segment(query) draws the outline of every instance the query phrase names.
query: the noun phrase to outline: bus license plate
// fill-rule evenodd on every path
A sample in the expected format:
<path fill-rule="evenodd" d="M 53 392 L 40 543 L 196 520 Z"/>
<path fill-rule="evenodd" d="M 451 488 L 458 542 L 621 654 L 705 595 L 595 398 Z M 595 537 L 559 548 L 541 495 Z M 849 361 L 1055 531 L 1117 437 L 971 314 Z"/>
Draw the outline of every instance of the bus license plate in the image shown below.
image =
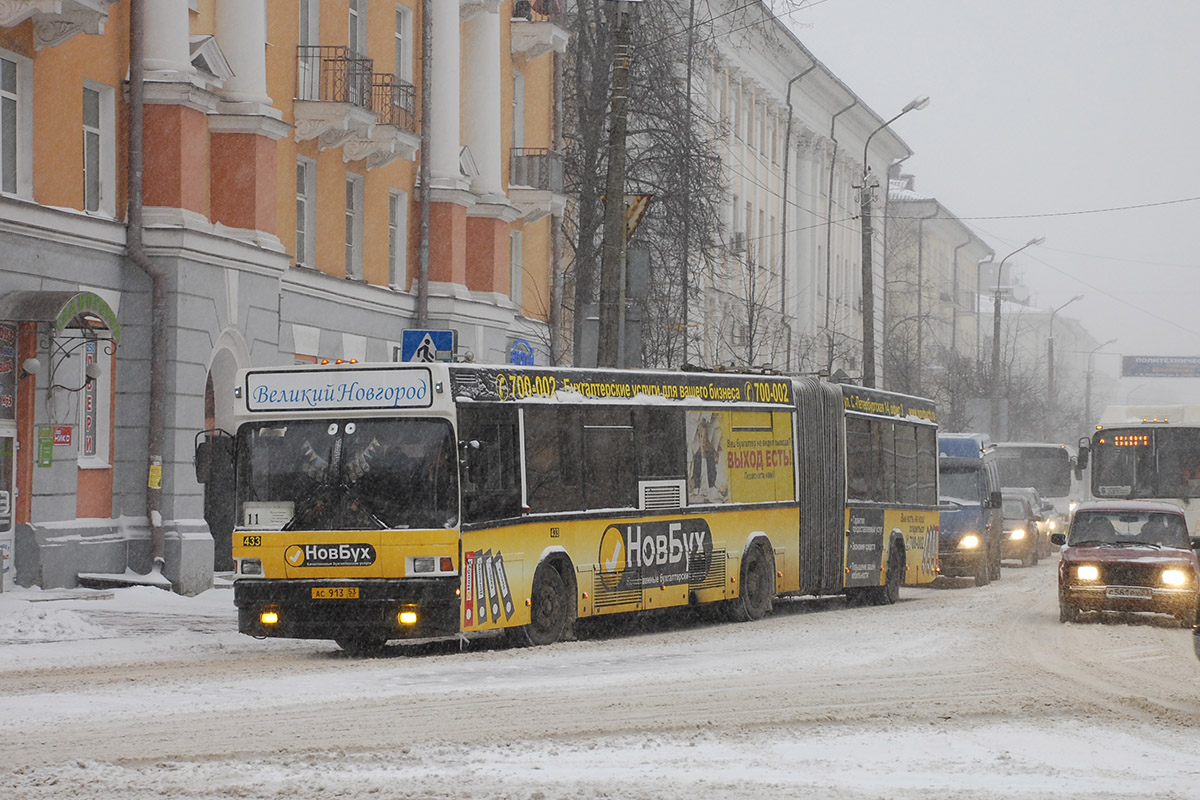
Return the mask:
<path fill-rule="evenodd" d="M 311 599 L 359 599 L 359 587 L 313 587 L 311 590 Z"/>

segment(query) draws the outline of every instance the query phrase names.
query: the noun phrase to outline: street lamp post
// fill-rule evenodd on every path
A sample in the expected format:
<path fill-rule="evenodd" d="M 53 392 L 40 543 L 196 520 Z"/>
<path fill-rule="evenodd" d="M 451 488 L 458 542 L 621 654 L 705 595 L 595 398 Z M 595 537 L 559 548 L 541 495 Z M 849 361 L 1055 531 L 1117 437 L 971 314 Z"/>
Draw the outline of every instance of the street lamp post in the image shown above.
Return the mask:
<path fill-rule="evenodd" d="M 1029 247 L 1042 244 L 1046 237 L 1039 236 L 1032 239 L 1003 258 L 997 268 L 997 277 L 994 301 L 994 323 L 991 366 L 991 436 L 996 437 L 1000 436 L 1000 427 L 999 422 L 1000 410 L 999 394 L 1000 386 L 999 375 L 1000 353 L 1001 309 L 1001 291 L 1000 284 L 1003 267 L 1009 258 Z"/>
<path fill-rule="evenodd" d="M 1091 351 L 1088 356 L 1087 368 L 1085 386 L 1085 425 L 1089 426 L 1092 425 L 1091 403 L 1094 357 L 1097 351 L 1111 344 L 1115 343 L 1117 339 L 1113 338 L 1099 345 Z"/>
<path fill-rule="evenodd" d="M 929 96 L 919 96 L 910 102 L 897 114 L 871 132 L 865 140 L 862 164 L 863 175 L 861 194 L 862 275 L 863 355 L 862 386 L 870 388 L 875 387 L 875 355 L 874 308 L 871 210 L 872 188 L 869 184 L 870 170 L 868 163 L 868 150 L 871 139 L 879 132 L 908 112 L 925 108 L 929 102 Z"/>
<path fill-rule="evenodd" d="M 1052 309 L 1049 320 L 1047 346 L 1048 367 L 1047 382 L 1047 434 L 1049 434 L 1050 418 L 1054 403 L 1055 353 L 1055 343 L 1053 331 L 1053 325 L 1056 314 L 1068 305 L 1083 298 L 1084 294 L 1078 294 L 1058 307 Z"/>

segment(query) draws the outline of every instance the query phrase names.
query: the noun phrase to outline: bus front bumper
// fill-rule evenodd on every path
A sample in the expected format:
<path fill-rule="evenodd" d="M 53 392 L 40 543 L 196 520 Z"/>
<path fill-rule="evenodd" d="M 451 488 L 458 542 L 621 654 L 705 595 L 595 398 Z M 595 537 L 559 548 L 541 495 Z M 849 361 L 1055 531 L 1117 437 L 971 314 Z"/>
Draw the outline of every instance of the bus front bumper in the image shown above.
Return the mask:
<path fill-rule="evenodd" d="M 341 640 L 363 635 L 383 635 L 389 639 L 438 637 L 457 634 L 459 629 L 458 577 L 448 578 L 337 580 L 258 579 L 241 578 L 234 582 L 234 603 L 238 610 L 238 632 L 257 637 Z"/>

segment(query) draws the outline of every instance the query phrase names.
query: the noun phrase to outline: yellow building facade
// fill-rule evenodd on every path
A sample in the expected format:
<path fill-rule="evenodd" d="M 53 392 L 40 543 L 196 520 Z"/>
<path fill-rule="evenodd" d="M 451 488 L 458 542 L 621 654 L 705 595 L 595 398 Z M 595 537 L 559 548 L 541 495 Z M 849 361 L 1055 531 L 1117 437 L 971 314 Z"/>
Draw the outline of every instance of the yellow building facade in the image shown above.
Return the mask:
<path fill-rule="evenodd" d="M 9 256 L 0 267 L 0 548 L 8 583 L 72 586 L 81 574 L 150 570 L 146 487 L 160 474 L 167 577 L 182 592 L 205 589 L 228 547 L 218 488 L 198 484 L 191 463 L 197 433 L 227 434 L 227 405 L 237 368 L 330 359 L 397 360 L 415 328 L 454 332 L 456 351 L 442 356 L 486 362 L 549 361 L 549 321 L 559 217 L 565 204 L 556 134 L 555 61 L 568 39 L 546 3 L 520 0 L 433 0 L 427 21 L 422 0 L 15 0 L 0 5 L 0 238 Z M 161 468 L 146 460 L 149 386 L 166 386 Z M 134 236 L 165 283 L 165 297 L 156 298 L 147 272 L 128 257 Z M 166 364 L 153 365 L 154 317 L 166 315 Z M 141 106 L 141 137 L 131 138 L 131 109 Z M 80 542 L 69 548 L 49 547 L 65 530 Z M 141 165 L 141 192 L 132 192 L 131 163 Z M 422 194 L 428 189 L 428 235 L 422 232 Z M 428 187 L 421 185 L 422 159 L 427 159 Z"/>

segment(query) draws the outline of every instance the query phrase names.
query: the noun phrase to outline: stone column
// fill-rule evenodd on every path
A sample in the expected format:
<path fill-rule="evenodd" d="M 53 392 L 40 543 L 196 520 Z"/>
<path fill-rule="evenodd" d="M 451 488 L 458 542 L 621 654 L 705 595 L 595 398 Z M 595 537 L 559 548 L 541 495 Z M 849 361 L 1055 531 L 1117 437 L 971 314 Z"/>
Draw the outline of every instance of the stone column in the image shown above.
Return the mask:
<path fill-rule="evenodd" d="M 188 80 L 196 71 L 191 64 L 189 36 L 189 14 L 187 0 L 153 0 L 144 4 L 144 66 L 149 80 Z"/>
<path fill-rule="evenodd" d="M 458 2 L 446 2 L 431 2 L 432 48 L 431 63 L 425 66 L 431 70 L 430 164 L 432 186 L 453 189 L 462 188 L 459 165 L 460 137 L 460 57 L 460 15 Z"/>
<path fill-rule="evenodd" d="M 216 0 L 214 22 L 215 34 L 222 51 L 234 74 L 224 82 L 221 94 L 227 101 L 272 104 L 267 92 L 265 51 L 266 41 L 265 18 L 265 0 Z"/>
<path fill-rule="evenodd" d="M 476 14 L 465 23 L 464 44 L 467 58 L 466 73 L 464 77 L 465 138 L 479 171 L 471 184 L 472 192 L 483 199 L 503 198 L 502 174 L 501 41 L 500 17 L 496 11 L 485 11 Z"/>

